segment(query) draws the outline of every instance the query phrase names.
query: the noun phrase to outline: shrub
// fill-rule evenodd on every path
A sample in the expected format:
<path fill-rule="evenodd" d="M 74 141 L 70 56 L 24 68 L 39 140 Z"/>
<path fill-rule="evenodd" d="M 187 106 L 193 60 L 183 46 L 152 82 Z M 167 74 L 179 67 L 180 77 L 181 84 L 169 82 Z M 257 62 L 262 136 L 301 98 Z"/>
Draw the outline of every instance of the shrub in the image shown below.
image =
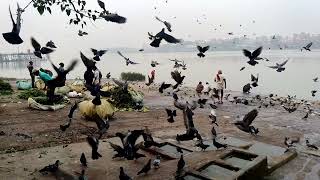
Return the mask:
<path fill-rule="evenodd" d="M 8 82 L 4 82 L 1 78 L 0 81 L 0 95 L 8 95 L 12 94 L 13 91 L 10 84 Z"/>
<path fill-rule="evenodd" d="M 18 98 L 23 99 L 28 99 L 30 97 L 44 97 L 47 95 L 44 92 L 37 89 L 28 89 L 30 90 L 26 90 L 22 92 L 18 95 Z"/>
<path fill-rule="evenodd" d="M 135 107 L 135 103 L 132 98 L 128 91 L 120 87 L 116 87 L 111 90 L 111 96 L 113 100 L 113 105 L 118 108 L 133 108 Z"/>
<path fill-rule="evenodd" d="M 125 81 L 145 81 L 146 78 L 145 75 L 141 74 L 142 73 L 128 72 L 122 72 L 121 75 L 121 79 Z"/>

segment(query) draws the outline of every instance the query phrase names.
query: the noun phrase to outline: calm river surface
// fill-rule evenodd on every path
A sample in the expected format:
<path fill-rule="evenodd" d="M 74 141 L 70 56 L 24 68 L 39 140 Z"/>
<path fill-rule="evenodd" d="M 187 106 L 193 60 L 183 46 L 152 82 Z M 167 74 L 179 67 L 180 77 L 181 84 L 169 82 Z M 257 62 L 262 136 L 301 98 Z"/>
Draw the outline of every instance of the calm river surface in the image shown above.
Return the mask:
<path fill-rule="evenodd" d="M 202 59 L 198 58 L 195 52 L 163 53 L 129 53 L 123 52 L 124 55 L 141 64 L 126 66 L 124 60 L 117 54 L 108 52 L 102 58 L 98 65 L 104 75 L 109 71 L 113 77 L 119 78 L 121 72 L 140 72 L 147 75 L 152 69 L 150 65 L 151 60 L 156 60 L 161 64 L 155 68 L 156 72 L 156 82 L 160 83 L 161 81 L 172 82 L 170 73 L 173 69 L 173 63 L 168 59 L 175 59 L 184 60 L 188 69 L 181 72 L 186 76 L 185 85 L 190 86 L 196 86 L 199 81 L 205 82 L 208 81 L 212 86 L 214 76 L 218 69 L 221 69 L 226 76 L 228 89 L 236 91 L 241 91 L 244 84 L 250 82 L 250 73 L 255 74 L 259 73 L 259 87 L 252 90 L 252 92 L 265 94 L 274 93 L 280 95 L 296 95 L 300 98 L 315 99 L 320 99 L 320 91 L 318 96 L 312 97 L 310 91 L 314 89 L 318 90 L 320 86 L 320 82 L 314 83 L 312 79 L 320 75 L 320 50 L 314 50 L 311 52 L 300 52 L 300 50 L 284 50 L 280 51 L 270 50 L 264 50 L 261 57 L 269 58 L 270 62 L 262 61 L 254 67 L 247 64 L 246 60 L 241 51 L 224 51 L 207 53 L 206 57 Z M 26 61 L 19 63 L 0 63 L 0 77 L 28 78 L 28 72 L 26 68 Z M 268 66 L 283 62 L 286 58 L 290 58 L 285 71 L 280 73 L 267 67 Z M 83 77 L 85 66 L 80 62 L 74 71 L 67 78 Z M 47 68 L 51 68 L 49 62 L 36 62 L 36 68 L 42 67 Z M 240 72 L 239 69 L 245 65 L 246 69 Z M 53 61 L 58 63 L 57 59 Z M 69 63 L 65 61 L 66 66 Z"/>

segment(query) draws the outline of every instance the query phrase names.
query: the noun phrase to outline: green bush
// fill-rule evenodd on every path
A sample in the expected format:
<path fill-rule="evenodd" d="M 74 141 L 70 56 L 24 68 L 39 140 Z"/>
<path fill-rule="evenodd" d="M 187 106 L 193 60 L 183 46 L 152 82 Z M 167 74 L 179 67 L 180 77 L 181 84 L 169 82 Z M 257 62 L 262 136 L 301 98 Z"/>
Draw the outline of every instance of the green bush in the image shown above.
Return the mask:
<path fill-rule="evenodd" d="M 112 99 L 113 99 L 113 105 L 118 108 L 133 108 L 135 107 L 135 103 L 132 98 L 128 91 L 120 87 L 115 87 L 110 91 Z"/>
<path fill-rule="evenodd" d="M 30 90 L 26 90 L 22 92 L 18 95 L 18 98 L 23 99 L 28 99 L 30 97 L 44 97 L 47 95 L 44 92 L 37 89 L 28 89 Z"/>
<path fill-rule="evenodd" d="M 125 81 L 145 81 L 146 78 L 145 75 L 141 74 L 142 73 L 128 72 L 122 72 L 121 75 L 121 79 Z"/>
<path fill-rule="evenodd" d="M 8 95 L 12 94 L 13 91 L 10 84 L 8 82 L 4 82 L 1 78 L 0 81 L 0 95 Z"/>

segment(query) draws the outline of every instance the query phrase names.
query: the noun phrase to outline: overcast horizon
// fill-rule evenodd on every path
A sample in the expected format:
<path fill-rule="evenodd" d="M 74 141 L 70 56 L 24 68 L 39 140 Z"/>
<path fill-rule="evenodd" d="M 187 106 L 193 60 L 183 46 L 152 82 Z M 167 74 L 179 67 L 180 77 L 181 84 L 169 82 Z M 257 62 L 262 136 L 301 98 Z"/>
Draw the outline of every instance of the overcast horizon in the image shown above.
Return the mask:
<path fill-rule="evenodd" d="M 22 16 L 23 19 L 21 33 L 24 43 L 18 46 L 14 46 L 7 43 L 3 38 L 0 42 L 1 49 L 0 53 L 13 53 L 18 52 L 18 47 L 21 52 L 31 48 L 30 37 L 34 36 L 40 43 L 45 44 L 48 40 L 53 40 L 58 47 L 57 51 L 51 55 L 53 59 L 62 58 L 69 59 L 79 56 L 79 51 L 90 54 L 90 48 L 105 49 L 118 47 L 139 48 L 150 43 L 147 35 L 147 31 L 156 33 L 162 29 L 164 25 L 154 19 L 155 15 L 172 23 L 173 32 L 171 34 L 178 38 L 190 41 L 199 40 L 207 40 L 215 38 L 231 38 L 226 34 L 231 31 L 237 36 L 245 34 L 251 35 L 254 33 L 258 36 L 265 35 L 269 36 L 276 34 L 284 36 L 302 32 L 314 34 L 319 34 L 320 26 L 316 21 L 320 18 L 320 14 L 316 12 L 320 1 L 312 0 L 303 1 L 299 0 L 244 0 L 240 1 L 232 0 L 168 0 L 168 4 L 163 0 L 110 0 L 104 1 L 107 9 L 111 12 L 115 12 L 127 18 L 127 23 L 121 25 L 100 20 L 93 24 L 89 22 L 85 30 L 90 34 L 85 37 L 79 37 L 77 34 L 79 27 L 77 26 L 68 25 L 69 19 L 67 16 L 61 13 L 60 9 L 53 8 L 52 16 L 46 12 L 42 17 L 31 5 Z M 11 31 L 12 27 L 8 10 L 10 4 L 15 20 L 16 4 L 17 1 L 21 7 L 25 7 L 29 0 L 20 0 L 16 1 L 8 0 L 1 0 L 0 20 L 2 24 L 1 28 L 1 33 Z M 90 0 L 88 6 L 89 8 L 98 9 L 98 3 L 94 0 Z M 198 19 L 201 24 L 196 23 Z M 218 27 L 221 23 L 222 27 Z M 217 27 L 217 31 L 213 30 Z"/>

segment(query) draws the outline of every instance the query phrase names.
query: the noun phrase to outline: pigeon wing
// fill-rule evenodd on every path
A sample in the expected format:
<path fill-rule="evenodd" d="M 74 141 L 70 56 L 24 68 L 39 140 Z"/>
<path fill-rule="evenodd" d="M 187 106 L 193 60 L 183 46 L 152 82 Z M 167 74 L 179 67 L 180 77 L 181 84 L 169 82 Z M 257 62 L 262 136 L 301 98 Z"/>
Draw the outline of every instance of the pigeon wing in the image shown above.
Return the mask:
<path fill-rule="evenodd" d="M 203 49 L 202 47 L 198 45 L 197 48 L 200 53 L 201 51 L 202 53 Z"/>
<path fill-rule="evenodd" d="M 307 47 L 305 48 L 309 49 L 312 45 L 314 43 L 311 42 L 305 46 Z"/>
<path fill-rule="evenodd" d="M 148 34 L 149 38 L 154 38 L 154 37 L 149 31 Z"/>
<path fill-rule="evenodd" d="M 281 67 L 285 65 L 288 61 L 288 59 L 279 65 L 281 66 Z"/>
<path fill-rule="evenodd" d="M 273 69 L 278 69 L 278 66 L 266 66 Z"/>
<path fill-rule="evenodd" d="M 113 151 L 120 152 L 124 151 L 124 150 L 121 146 L 114 144 L 110 142 L 109 141 L 110 146 L 115 150 Z"/>
<path fill-rule="evenodd" d="M 249 112 L 249 113 L 244 116 L 243 121 L 244 125 L 246 126 L 250 126 L 253 121 L 257 116 L 258 115 L 258 111 L 255 109 Z"/>
<path fill-rule="evenodd" d="M 253 82 L 258 80 L 252 73 L 251 76 L 251 81 Z"/>
<path fill-rule="evenodd" d="M 175 72 L 171 72 L 171 76 L 173 80 L 174 79 L 176 82 L 179 82 L 179 80 L 181 77 L 181 76 L 178 71 L 173 71 Z"/>
<path fill-rule="evenodd" d="M 87 68 L 91 68 L 95 66 L 95 62 L 89 59 L 81 52 L 80 51 L 80 56 L 84 64 Z"/>
<path fill-rule="evenodd" d="M 261 53 L 263 48 L 261 47 L 263 46 L 260 47 L 254 51 L 253 50 L 252 57 L 257 58 Z"/>
<path fill-rule="evenodd" d="M 166 89 L 170 87 L 172 85 L 170 84 L 164 84 L 163 87 L 163 89 Z"/>
<path fill-rule="evenodd" d="M 96 118 L 98 119 L 95 119 L 96 124 L 99 130 L 101 130 L 105 128 L 108 129 L 109 128 L 109 124 L 107 120 L 106 123 L 100 118 Z"/>
<path fill-rule="evenodd" d="M 144 130 L 133 130 L 127 139 L 128 139 L 128 143 L 133 147 L 134 147 L 138 138 L 143 134 Z"/>
<path fill-rule="evenodd" d="M 210 46 L 207 46 L 203 47 L 203 52 L 205 52 L 209 50 Z"/>
<path fill-rule="evenodd" d="M 245 56 L 249 58 L 251 58 L 251 52 L 245 49 L 242 50 L 244 55 Z"/>
<path fill-rule="evenodd" d="M 99 51 L 98 52 L 99 57 L 100 56 L 104 55 L 107 51 L 108 50 L 101 50 Z"/>
<path fill-rule="evenodd" d="M 118 54 L 125 59 L 128 59 L 119 51 L 117 51 Z"/>
<path fill-rule="evenodd" d="M 163 22 L 167 28 L 167 29 L 170 33 L 172 31 L 171 28 L 172 27 L 170 23 L 166 21 Z"/>
<path fill-rule="evenodd" d="M 161 19 L 156 16 L 155 15 L 156 20 L 160 21 L 160 22 L 164 23 Z"/>
<path fill-rule="evenodd" d="M 41 45 L 32 37 L 31 36 L 31 41 L 33 48 L 37 51 L 39 51 L 41 49 Z"/>
<path fill-rule="evenodd" d="M 108 14 L 102 17 L 107 21 L 109 21 L 114 22 L 119 24 L 123 24 L 126 23 L 126 18 L 117 14 L 109 13 L 111 14 Z"/>
<path fill-rule="evenodd" d="M 48 54 L 54 52 L 54 50 L 47 47 L 42 47 L 40 51 L 42 54 Z"/>
<path fill-rule="evenodd" d="M 17 30 L 17 25 L 14 20 L 12 14 L 10 7 L 9 5 L 9 10 L 10 16 L 12 23 L 13 27 L 12 32 L 16 32 Z"/>
<path fill-rule="evenodd" d="M 105 7 L 105 3 L 99 0 L 98 0 L 98 4 L 100 7 L 101 8 L 106 11 Z"/>
<path fill-rule="evenodd" d="M 164 40 L 168 42 L 169 43 L 176 43 L 174 44 L 178 43 L 182 43 L 180 42 L 183 40 L 177 39 L 174 37 L 166 33 L 163 33 L 163 36 L 162 36 Z"/>
<path fill-rule="evenodd" d="M 93 51 L 94 56 L 98 55 L 98 50 L 91 48 L 92 53 Z"/>

